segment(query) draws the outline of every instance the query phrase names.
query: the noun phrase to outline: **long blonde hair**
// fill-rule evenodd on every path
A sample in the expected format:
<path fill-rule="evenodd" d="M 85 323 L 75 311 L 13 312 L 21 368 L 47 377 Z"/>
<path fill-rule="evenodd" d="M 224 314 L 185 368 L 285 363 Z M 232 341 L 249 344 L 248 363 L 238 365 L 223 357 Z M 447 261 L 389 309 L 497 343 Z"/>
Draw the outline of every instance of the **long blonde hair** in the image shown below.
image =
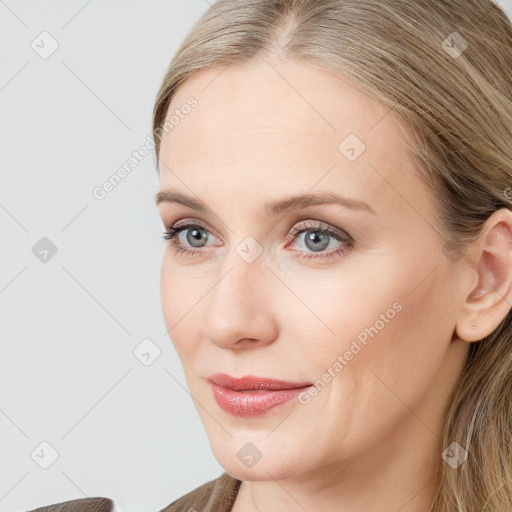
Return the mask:
<path fill-rule="evenodd" d="M 480 233 L 485 220 L 499 208 L 512 208 L 512 24 L 503 10 L 491 0 L 219 0 L 196 22 L 173 58 L 157 96 L 153 114 L 153 131 L 157 160 L 168 107 L 177 88 L 194 72 L 201 69 L 245 62 L 277 54 L 283 57 L 305 61 L 342 77 L 400 115 L 414 143 L 410 147 L 420 176 L 435 192 L 438 221 L 452 255 L 460 257 Z M 512 315 L 510 311 L 499 327 L 486 338 L 471 344 L 465 365 L 446 408 L 442 447 L 458 442 L 468 453 L 468 459 L 456 469 L 445 463 L 441 464 L 441 484 L 430 512 L 510 512 L 512 508 Z"/>

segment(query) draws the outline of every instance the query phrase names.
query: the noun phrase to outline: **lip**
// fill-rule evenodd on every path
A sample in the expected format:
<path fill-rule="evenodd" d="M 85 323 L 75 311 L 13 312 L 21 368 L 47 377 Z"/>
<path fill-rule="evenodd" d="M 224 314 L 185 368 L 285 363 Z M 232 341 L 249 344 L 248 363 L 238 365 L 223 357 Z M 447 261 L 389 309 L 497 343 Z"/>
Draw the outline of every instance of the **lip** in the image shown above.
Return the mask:
<path fill-rule="evenodd" d="M 209 378 L 210 381 L 222 387 L 237 391 L 258 390 L 285 390 L 303 388 L 313 384 L 309 382 L 299 382 L 285 381 L 249 375 L 236 378 L 223 373 L 217 373 L 211 375 Z"/>
<path fill-rule="evenodd" d="M 208 378 L 216 401 L 221 409 L 235 416 L 242 417 L 251 417 L 265 414 L 271 409 L 288 402 L 299 396 L 303 391 L 313 384 L 306 382 L 292 382 L 253 376 L 249 375 L 237 378 L 224 374 L 217 373 Z"/>

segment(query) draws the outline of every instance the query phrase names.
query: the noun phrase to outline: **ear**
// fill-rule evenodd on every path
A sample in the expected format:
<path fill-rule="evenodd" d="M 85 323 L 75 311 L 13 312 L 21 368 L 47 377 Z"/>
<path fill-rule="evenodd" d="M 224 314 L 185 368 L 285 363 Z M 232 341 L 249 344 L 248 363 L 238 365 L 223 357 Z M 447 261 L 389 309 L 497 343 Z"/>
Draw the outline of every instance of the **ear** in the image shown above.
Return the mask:
<path fill-rule="evenodd" d="M 468 284 L 463 298 L 464 302 L 457 318 L 456 331 L 456 336 L 463 341 L 472 342 L 480 340 L 492 333 L 500 324 L 512 308 L 512 211 L 504 208 L 493 213 L 486 222 L 474 247 L 460 263 L 469 265 Z"/>

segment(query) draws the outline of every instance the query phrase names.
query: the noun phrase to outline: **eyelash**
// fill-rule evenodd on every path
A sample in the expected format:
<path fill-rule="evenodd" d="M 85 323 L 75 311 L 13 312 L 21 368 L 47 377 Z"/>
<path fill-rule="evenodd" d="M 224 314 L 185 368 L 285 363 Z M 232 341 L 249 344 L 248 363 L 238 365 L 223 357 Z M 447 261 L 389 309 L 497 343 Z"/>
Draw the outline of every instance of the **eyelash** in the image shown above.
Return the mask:
<path fill-rule="evenodd" d="M 304 254 L 304 251 L 298 250 L 292 251 L 300 254 L 300 258 L 307 259 L 322 259 L 326 260 L 344 254 L 354 246 L 355 242 L 353 238 L 347 233 L 340 231 L 336 231 L 327 227 L 323 227 L 321 222 L 317 225 L 309 224 L 306 222 L 301 222 L 295 226 L 287 237 L 285 241 L 288 242 L 305 232 L 310 231 L 321 233 L 329 236 L 344 244 L 339 248 L 326 253 L 308 253 Z M 188 223 L 182 224 L 178 223 L 171 227 L 166 227 L 162 238 L 166 241 L 170 241 L 173 248 L 176 254 L 188 258 L 192 258 L 197 254 L 203 252 L 202 249 L 188 249 L 179 242 L 178 236 L 181 232 L 194 227 L 199 227 L 212 234 L 206 227 L 198 223 Z"/>

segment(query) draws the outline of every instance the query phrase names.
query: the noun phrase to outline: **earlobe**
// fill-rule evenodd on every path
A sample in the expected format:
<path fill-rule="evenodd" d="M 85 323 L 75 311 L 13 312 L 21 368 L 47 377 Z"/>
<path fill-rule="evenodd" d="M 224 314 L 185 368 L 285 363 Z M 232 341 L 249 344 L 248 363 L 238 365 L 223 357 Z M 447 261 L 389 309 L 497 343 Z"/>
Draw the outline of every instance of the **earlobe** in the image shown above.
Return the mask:
<path fill-rule="evenodd" d="M 495 212 L 487 221 L 478 240 L 475 244 L 476 250 L 471 253 L 471 259 L 460 263 L 472 266 L 472 270 L 467 274 L 472 281 L 468 286 L 471 290 L 466 296 L 459 314 L 456 327 L 456 337 L 463 341 L 472 342 L 481 340 L 493 332 L 500 324 L 510 311 L 512 307 L 512 211 L 505 208 Z"/>

